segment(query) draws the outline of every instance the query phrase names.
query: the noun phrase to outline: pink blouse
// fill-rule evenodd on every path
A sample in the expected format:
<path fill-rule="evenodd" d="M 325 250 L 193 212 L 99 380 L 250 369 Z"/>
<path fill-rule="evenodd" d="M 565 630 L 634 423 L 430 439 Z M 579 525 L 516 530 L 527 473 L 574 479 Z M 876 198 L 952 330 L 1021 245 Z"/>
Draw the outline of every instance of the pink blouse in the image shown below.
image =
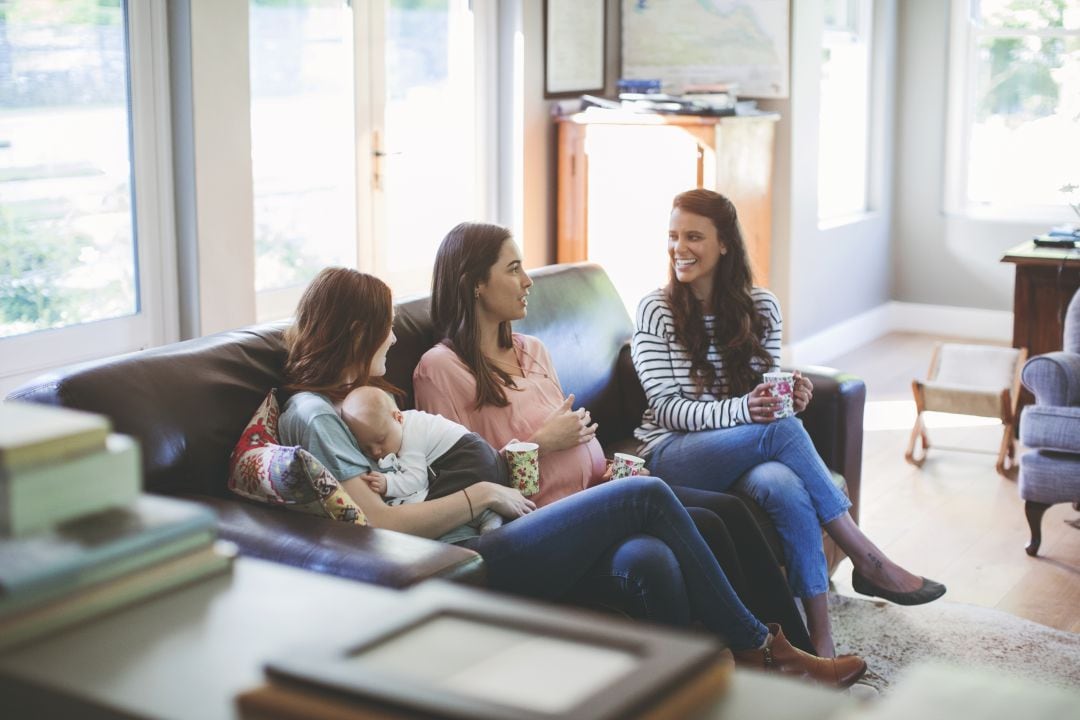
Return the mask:
<path fill-rule="evenodd" d="M 475 408 L 476 382 L 471 371 L 450 348 L 440 343 L 425 353 L 414 372 L 413 379 L 417 409 L 451 418 L 479 435 L 499 450 L 513 439 L 526 441 L 540 428 L 553 411 L 561 405 L 565 397 L 546 347 L 535 337 L 514 333 L 513 337 L 514 349 L 526 377 L 513 377 L 518 389 L 506 388 L 509 404 L 505 407 L 487 406 L 479 410 Z M 540 492 L 531 498 L 541 507 L 598 483 L 607 466 L 600 443 L 594 439 L 588 443 L 557 452 L 543 454 L 540 459 Z"/>

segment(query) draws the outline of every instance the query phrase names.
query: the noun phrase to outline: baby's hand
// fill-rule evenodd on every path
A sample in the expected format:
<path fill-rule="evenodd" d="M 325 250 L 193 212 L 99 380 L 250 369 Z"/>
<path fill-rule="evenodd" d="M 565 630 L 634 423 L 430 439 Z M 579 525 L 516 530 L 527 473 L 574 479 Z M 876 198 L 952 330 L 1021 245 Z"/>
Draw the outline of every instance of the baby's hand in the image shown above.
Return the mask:
<path fill-rule="evenodd" d="M 377 472 L 370 472 L 362 475 L 361 477 L 368 485 L 372 491 L 382 496 L 386 494 L 387 488 L 386 478 L 384 474 Z"/>

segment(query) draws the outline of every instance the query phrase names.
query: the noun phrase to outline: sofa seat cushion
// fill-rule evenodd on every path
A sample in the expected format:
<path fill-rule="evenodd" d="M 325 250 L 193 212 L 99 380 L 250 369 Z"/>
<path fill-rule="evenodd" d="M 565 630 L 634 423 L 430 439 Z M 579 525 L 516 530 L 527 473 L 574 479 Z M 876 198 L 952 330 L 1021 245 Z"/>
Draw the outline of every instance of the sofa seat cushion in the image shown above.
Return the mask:
<path fill-rule="evenodd" d="M 1039 449 L 1025 453 L 1020 457 L 1019 490 L 1020 496 L 1023 500 L 1049 504 L 1080 501 L 1080 456 L 1073 454 L 1053 452 Z"/>
<path fill-rule="evenodd" d="M 255 412 L 234 449 L 229 462 L 228 487 L 232 492 L 247 499 L 353 524 L 363 525 L 367 522 L 364 514 L 329 471 L 312 455 L 302 448 L 278 445 L 278 422 L 280 411 L 276 396 L 276 391 L 272 389 Z"/>
<path fill-rule="evenodd" d="M 1020 425 L 1020 439 L 1024 446 L 1060 452 L 1080 454 L 1080 406 L 1071 407 L 1061 406 L 1032 405 L 1024 408 Z"/>

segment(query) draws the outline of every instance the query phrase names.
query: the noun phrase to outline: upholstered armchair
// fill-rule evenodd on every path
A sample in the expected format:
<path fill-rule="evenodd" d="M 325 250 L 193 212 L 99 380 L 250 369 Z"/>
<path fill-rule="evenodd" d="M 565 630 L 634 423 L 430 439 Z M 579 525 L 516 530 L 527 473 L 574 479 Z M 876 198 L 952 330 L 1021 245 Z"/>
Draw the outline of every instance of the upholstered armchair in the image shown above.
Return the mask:
<path fill-rule="evenodd" d="M 1022 383 L 1034 394 L 1036 403 L 1023 409 L 1020 424 L 1020 440 L 1030 450 L 1020 458 L 1019 488 L 1031 532 L 1031 540 L 1026 549 L 1029 555 L 1036 556 L 1041 542 L 1041 522 L 1043 514 L 1050 505 L 1063 502 L 1080 503 L 1080 292 L 1075 292 L 1067 309 L 1064 325 L 1063 350 L 1032 357 L 1025 365 L 1022 372 Z"/>

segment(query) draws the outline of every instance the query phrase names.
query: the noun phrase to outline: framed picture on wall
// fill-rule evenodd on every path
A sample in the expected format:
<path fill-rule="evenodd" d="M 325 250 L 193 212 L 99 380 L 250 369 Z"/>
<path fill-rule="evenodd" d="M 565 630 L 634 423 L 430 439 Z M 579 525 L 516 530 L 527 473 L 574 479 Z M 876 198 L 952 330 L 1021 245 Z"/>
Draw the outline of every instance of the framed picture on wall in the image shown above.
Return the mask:
<path fill-rule="evenodd" d="M 621 77 L 631 79 L 662 79 L 665 91 L 677 94 L 687 85 L 712 84 L 735 84 L 739 97 L 770 99 L 786 98 L 789 94 L 789 68 L 790 0 L 662 0 L 621 0 Z"/>
<path fill-rule="evenodd" d="M 606 0 L 544 0 L 544 36 L 545 98 L 571 97 L 586 93 L 601 93 L 605 84 L 606 25 Z"/>

